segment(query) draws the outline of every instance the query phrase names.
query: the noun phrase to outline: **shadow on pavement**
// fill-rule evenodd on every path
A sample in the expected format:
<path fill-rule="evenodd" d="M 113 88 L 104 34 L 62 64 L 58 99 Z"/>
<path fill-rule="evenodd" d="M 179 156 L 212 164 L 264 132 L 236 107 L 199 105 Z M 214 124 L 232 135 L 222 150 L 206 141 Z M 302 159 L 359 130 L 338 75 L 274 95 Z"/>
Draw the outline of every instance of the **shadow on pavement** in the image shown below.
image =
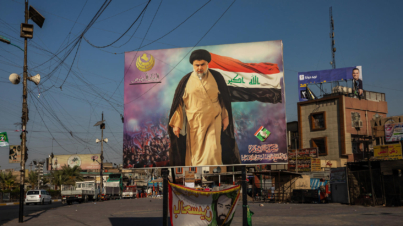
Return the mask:
<path fill-rule="evenodd" d="M 119 226 L 128 225 L 133 226 L 131 225 L 142 226 L 161 225 L 162 225 L 163 221 L 163 218 L 161 217 L 111 217 L 109 219 L 112 225 L 113 226 Z M 172 226 L 171 225 L 170 222 L 170 218 L 168 218 L 168 225 Z"/>
<path fill-rule="evenodd" d="M 46 212 L 51 209 L 57 208 L 63 205 L 59 204 L 53 204 L 51 205 L 44 205 L 24 206 L 24 222 L 27 222 L 35 218 L 39 217 Z M 2 225 L 15 220 L 18 221 L 19 211 L 19 205 L 12 205 L 10 206 L 1 206 L 0 211 L 0 225 Z"/>
<path fill-rule="evenodd" d="M 27 222 L 33 219 L 33 218 L 37 218 L 44 213 L 48 211 L 46 210 L 40 210 L 40 211 L 33 213 L 24 216 L 24 222 Z"/>

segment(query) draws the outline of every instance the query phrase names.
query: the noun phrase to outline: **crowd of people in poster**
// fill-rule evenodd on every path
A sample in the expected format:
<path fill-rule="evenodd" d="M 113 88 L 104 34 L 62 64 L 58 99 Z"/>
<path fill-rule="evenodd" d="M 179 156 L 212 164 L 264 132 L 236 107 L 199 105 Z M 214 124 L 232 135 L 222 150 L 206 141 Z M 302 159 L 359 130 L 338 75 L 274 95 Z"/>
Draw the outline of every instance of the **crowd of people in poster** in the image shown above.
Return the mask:
<path fill-rule="evenodd" d="M 163 117 L 153 121 L 153 120 L 143 123 L 140 127 L 140 131 L 131 133 L 126 133 L 124 139 L 124 163 L 125 167 L 129 168 L 150 167 L 158 167 L 165 166 L 169 163 L 168 159 L 169 155 L 168 150 L 170 145 L 167 127 L 167 119 Z"/>

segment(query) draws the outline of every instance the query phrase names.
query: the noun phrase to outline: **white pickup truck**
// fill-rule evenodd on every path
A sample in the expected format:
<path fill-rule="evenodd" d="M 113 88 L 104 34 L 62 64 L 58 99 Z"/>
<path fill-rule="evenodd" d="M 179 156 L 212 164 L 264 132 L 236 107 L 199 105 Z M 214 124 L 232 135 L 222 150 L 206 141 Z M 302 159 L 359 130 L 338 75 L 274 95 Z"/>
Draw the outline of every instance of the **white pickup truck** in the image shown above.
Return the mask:
<path fill-rule="evenodd" d="M 135 186 L 126 186 L 123 191 L 122 194 L 122 198 L 130 198 L 128 199 L 136 198 L 137 194 L 137 186 L 133 185 Z"/>
<path fill-rule="evenodd" d="M 84 181 L 82 182 L 76 182 L 75 185 L 62 185 L 61 188 L 62 203 L 65 204 L 72 204 L 72 202 L 78 202 L 80 203 L 95 200 L 99 194 L 99 190 L 97 188 L 96 190 L 95 181 Z"/>

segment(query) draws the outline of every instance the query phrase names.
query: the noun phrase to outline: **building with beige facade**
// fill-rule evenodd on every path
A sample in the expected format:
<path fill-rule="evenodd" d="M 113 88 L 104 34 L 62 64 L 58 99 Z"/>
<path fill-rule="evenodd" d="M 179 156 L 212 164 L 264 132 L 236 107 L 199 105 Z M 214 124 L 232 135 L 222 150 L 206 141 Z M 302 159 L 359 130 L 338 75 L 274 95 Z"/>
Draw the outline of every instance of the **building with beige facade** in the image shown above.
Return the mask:
<path fill-rule="evenodd" d="M 303 148 L 318 147 L 322 167 L 325 168 L 343 167 L 347 161 L 353 161 L 364 153 L 364 151 L 369 151 L 372 144 L 372 139 L 371 120 L 376 116 L 386 117 L 388 111 L 384 93 L 379 93 L 368 91 L 364 91 L 364 96 L 360 99 L 337 93 L 326 96 L 322 98 L 298 103 L 298 120 L 299 142 L 299 147 Z"/>

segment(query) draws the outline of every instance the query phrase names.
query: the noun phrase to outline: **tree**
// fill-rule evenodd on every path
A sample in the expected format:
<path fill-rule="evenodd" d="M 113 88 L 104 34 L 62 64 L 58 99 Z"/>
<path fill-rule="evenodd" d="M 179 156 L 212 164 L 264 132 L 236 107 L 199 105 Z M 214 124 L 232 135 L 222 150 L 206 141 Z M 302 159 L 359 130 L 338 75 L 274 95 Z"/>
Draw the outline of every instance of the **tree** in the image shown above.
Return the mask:
<path fill-rule="evenodd" d="M 5 186 L 4 183 L 5 173 L 0 171 L 0 190 L 3 190 Z"/>
<path fill-rule="evenodd" d="M 7 172 L 9 173 L 4 172 L 0 172 L 0 184 L 1 184 L 3 189 L 11 189 L 15 183 L 16 179 L 16 176 L 11 173 L 13 172 Z"/>
<path fill-rule="evenodd" d="M 42 178 L 42 182 L 43 186 L 44 186 L 50 182 L 52 180 L 48 177 L 50 176 L 47 176 Z"/>
<path fill-rule="evenodd" d="M 80 175 L 81 169 L 79 166 L 75 166 L 72 168 L 69 166 L 64 166 L 63 165 L 62 170 L 66 176 L 67 174 L 68 176 L 72 183 L 73 182 L 78 181 L 82 181 L 83 179 L 84 178 Z"/>
<path fill-rule="evenodd" d="M 27 182 L 31 185 L 31 189 L 35 189 L 36 186 L 37 188 L 38 182 L 38 173 L 36 171 L 32 171 L 30 172 L 29 172 L 28 176 L 28 180 Z"/>
<path fill-rule="evenodd" d="M 83 177 L 80 175 L 81 169 L 79 166 L 69 167 L 71 166 L 63 166 L 61 170 L 53 171 L 51 172 L 52 184 L 60 188 L 62 184 L 63 185 L 74 185 L 76 181 L 82 181 Z"/>
<path fill-rule="evenodd" d="M 63 171 L 59 170 L 55 171 L 53 171 L 51 172 L 52 184 L 56 186 L 55 190 L 57 190 L 57 186 L 58 187 L 60 188 L 62 184 L 66 184 L 66 183 L 68 180 L 68 176 L 63 174 Z"/>

